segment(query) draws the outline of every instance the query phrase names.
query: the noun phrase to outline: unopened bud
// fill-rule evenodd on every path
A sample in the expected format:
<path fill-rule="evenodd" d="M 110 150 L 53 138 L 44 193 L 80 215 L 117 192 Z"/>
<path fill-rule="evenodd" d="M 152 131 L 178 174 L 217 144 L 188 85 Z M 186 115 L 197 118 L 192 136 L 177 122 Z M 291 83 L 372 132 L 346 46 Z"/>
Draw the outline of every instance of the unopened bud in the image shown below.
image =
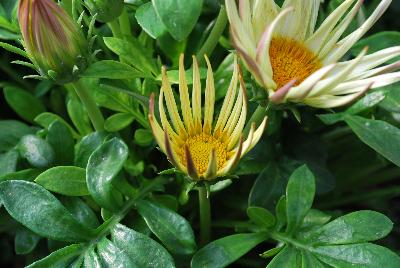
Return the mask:
<path fill-rule="evenodd" d="M 52 0 L 20 0 L 19 7 L 18 17 L 26 51 L 41 75 L 53 79 L 59 84 L 63 84 L 74 81 L 77 77 L 76 69 L 81 70 L 85 69 L 87 64 L 86 60 L 88 53 L 88 49 L 87 42 L 77 24 L 71 19 L 67 13 Z"/>

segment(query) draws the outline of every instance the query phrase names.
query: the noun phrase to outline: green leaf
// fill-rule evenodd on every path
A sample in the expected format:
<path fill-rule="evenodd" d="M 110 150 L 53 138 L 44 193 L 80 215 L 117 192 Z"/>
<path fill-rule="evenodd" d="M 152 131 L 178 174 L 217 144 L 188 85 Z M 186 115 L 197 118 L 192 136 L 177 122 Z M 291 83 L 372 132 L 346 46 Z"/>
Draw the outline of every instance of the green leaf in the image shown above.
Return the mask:
<path fill-rule="evenodd" d="M 21 122 L 13 120 L 1 120 L 0 123 L 0 152 L 7 152 L 18 144 L 20 139 L 24 136 L 29 134 L 33 134 L 34 132 L 32 129 L 25 124 Z"/>
<path fill-rule="evenodd" d="M 78 244 L 74 244 L 51 253 L 51 254 L 44 258 L 40 260 L 35 262 L 27 267 L 28 268 L 46 268 L 50 267 L 55 268 L 63 268 L 67 267 L 71 263 L 73 259 L 82 253 L 84 249 L 83 245 Z"/>
<path fill-rule="evenodd" d="M 259 175 L 256 180 L 253 186 L 249 195 L 248 206 L 257 206 L 266 208 L 273 211 L 277 201 L 282 195 L 284 193 L 287 180 L 284 176 L 276 163 L 270 162 L 266 167 Z"/>
<path fill-rule="evenodd" d="M 33 122 L 36 116 L 46 111 L 45 107 L 43 105 L 35 96 L 28 92 L 18 87 L 14 86 L 8 86 L 4 88 L 4 92 L 5 98 L 7 102 L 18 115 L 22 118 L 30 122 Z"/>
<path fill-rule="evenodd" d="M 0 47 L 1 47 L 8 51 L 19 55 L 23 57 L 28 58 L 28 57 L 27 53 L 23 50 L 17 47 L 11 45 L 7 43 L 1 42 L 0 43 Z"/>
<path fill-rule="evenodd" d="M 17 231 L 15 236 L 14 245 L 16 254 L 20 254 L 23 255 L 28 254 L 34 250 L 36 246 L 40 239 L 40 237 L 29 230 L 25 228 L 18 230 Z"/>
<path fill-rule="evenodd" d="M 126 227 L 122 225 L 118 224 L 111 231 L 113 243 L 119 248 L 123 250 L 133 261 L 138 267 L 149 268 L 162 268 L 175 267 L 173 259 L 166 249 L 165 249 L 159 244 L 147 236 Z"/>
<path fill-rule="evenodd" d="M 49 128 L 51 124 L 55 122 L 56 121 L 58 121 L 62 123 L 66 126 L 68 127 L 74 138 L 80 138 L 79 134 L 62 118 L 59 116 L 55 114 L 47 112 L 46 112 L 37 116 L 34 120 L 37 123 L 41 126 L 45 128 Z"/>
<path fill-rule="evenodd" d="M 29 163 L 33 166 L 38 168 L 50 166 L 54 161 L 55 156 L 54 155 L 54 151 L 48 142 L 33 135 L 27 135 L 22 138 L 18 147 L 20 153 L 22 157 L 26 158 Z"/>
<path fill-rule="evenodd" d="M 290 233 L 294 232 L 301 224 L 304 218 L 310 209 L 314 198 L 315 190 L 315 180 L 314 176 L 305 164 L 294 171 L 289 180 L 286 191 L 286 198 L 287 220 L 287 232 Z"/>
<path fill-rule="evenodd" d="M 85 169 L 77 167 L 71 166 L 59 166 L 47 170 L 38 176 L 34 181 L 39 184 L 48 190 L 57 193 L 69 196 L 79 196 L 90 195 L 86 185 L 86 173 Z"/>
<path fill-rule="evenodd" d="M 288 268 L 296 268 L 301 267 L 301 257 L 300 252 L 296 249 L 290 246 L 285 246 L 273 259 L 267 266 L 267 268 L 279 268 L 283 267 Z"/>
<path fill-rule="evenodd" d="M 89 160 L 86 171 L 86 177 L 88 189 L 91 195 L 98 204 L 104 208 L 111 211 L 117 211 L 120 207 L 120 203 L 116 194 L 118 194 L 112 184 L 112 181 L 121 170 L 128 156 L 128 149 L 125 143 L 121 140 L 117 138 L 113 138 L 113 139 L 103 144 L 97 149 L 93 153 L 90 157 Z"/>
<path fill-rule="evenodd" d="M 89 250 L 87 250 L 85 255 L 84 258 L 84 266 L 82 267 L 89 268 L 97 268 L 102 267 L 102 262 L 100 258 L 96 253 L 93 248 Z"/>
<path fill-rule="evenodd" d="M 7 181 L 0 184 L 0 196 L 6 209 L 11 216 L 29 229 L 38 234 L 45 237 L 56 240 L 72 242 L 90 240 L 94 231 L 77 222 L 63 205 L 51 194 L 39 185 L 30 182 L 22 181 Z"/>
<path fill-rule="evenodd" d="M 42 171 L 42 169 L 26 169 L 22 170 L 14 172 L 1 176 L 0 177 L 0 182 L 10 180 L 17 180 L 34 181 L 34 180 Z"/>
<path fill-rule="evenodd" d="M 104 61 L 99 61 L 90 65 L 86 71 L 80 76 L 90 78 L 97 78 L 118 79 L 131 79 L 144 77 L 142 72 L 140 72 L 136 69 L 126 64 L 117 61 L 109 60 L 102 60 Z"/>
<path fill-rule="evenodd" d="M 388 93 L 387 91 L 386 97 L 380 104 L 379 106 L 386 110 L 390 112 L 400 113 L 400 94 L 399 85 L 397 84 L 394 84 L 385 88 L 389 88 Z"/>
<path fill-rule="evenodd" d="M 247 210 L 247 214 L 250 219 L 255 223 L 260 226 L 267 228 L 273 227 L 274 226 L 276 221 L 274 216 L 273 216 L 271 212 L 270 212 L 264 208 L 258 207 L 249 207 Z"/>
<path fill-rule="evenodd" d="M 71 120 L 76 128 L 82 136 L 88 135 L 89 134 L 93 131 L 90 120 L 87 114 L 86 110 L 80 101 L 76 98 L 72 98 L 68 101 L 67 106 L 67 108 L 68 114 L 71 119 Z"/>
<path fill-rule="evenodd" d="M 324 244 L 333 244 L 331 245 L 342 244 L 359 243 L 377 240 L 386 236 L 391 231 L 393 224 L 385 215 L 372 211 L 357 211 L 338 218 L 314 231 L 310 235 L 310 237 L 306 240 L 311 243 Z"/>
<path fill-rule="evenodd" d="M 112 132 L 117 132 L 125 128 L 131 124 L 134 120 L 134 116 L 128 113 L 118 113 L 111 116 L 105 121 L 105 125 L 104 126 L 107 131 Z"/>
<path fill-rule="evenodd" d="M 320 226 L 328 222 L 331 218 L 331 216 L 321 211 L 314 209 L 310 209 L 303 221 L 301 227 L 303 229 L 311 228 L 316 226 Z"/>
<path fill-rule="evenodd" d="M 315 247 L 314 251 L 319 259 L 325 263 L 335 267 L 348 268 L 346 267 L 359 268 L 365 268 L 369 267 L 380 268 L 384 267 L 387 268 L 395 268 L 400 267 L 400 257 L 395 253 L 386 248 L 376 245 L 368 243 L 361 244 L 339 245 Z"/>
<path fill-rule="evenodd" d="M 189 223 L 183 217 L 171 210 L 148 201 L 142 200 L 137 203 L 138 212 L 145 220 L 151 230 L 163 243 L 171 252 L 178 254 L 183 254 L 188 255 L 193 253 L 196 249 L 196 245 L 193 231 Z"/>
<path fill-rule="evenodd" d="M 384 90 L 377 90 L 367 95 L 359 100 L 344 112 L 339 113 L 329 114 L 318 115 L 318 116 L 324 124 L 331 125 L 344 120 L 347 115 L 355 115 L 363 112 L 377 105 L 384 100 L 388 93 Z"/>
<path fill-rule="evenodd" d="M 56 121 L 50 125 L 48 130 L 47 139 L 48 143 L 50 144 L 54 151 L 55 155 L 55 164 L 60 165 L 70 165 L 73 163 L 74 155 L 74 147 L 75 145 L 74 140 L 70 131 L 66 125 L 58 121 Z"/>
<path fill-rule="evenodd" d="M 19 156 L 18 152 L 15 150 L 10 150 L 10 151 L 4 154 L 0 154 L 0 177 L 5 175 L 16 171 L 17 164 Z"/>
<path fill-rule="evenodd" d="M 305 267 L 320 268 L 325 268 L 326 266 L 319 261 L 314 255 L 306 251 L 302 251 L 301 253 L 302 257 L 302 267 L 307 268 Z"/>
<path fill-rule="evenodd" d="M 253 248 L 259 244 L 267 239 L 267 235 L 264 233 L 250 233 L 248 234 L 237 234 L 225 237 L 214 241 L 199 250 L 193 257 L 191 263 L 191 267 L 194 268 L 212 267 L 213 268 L 225 267 L 232 263 L 248 252 Z"/>
<path fill-rule="evenodd" d="M 146 33 L 150 35 L 153 39 L 156 39 L 161 36 L 166 32 L 166 28 L 156 13 L 156 12 L 152 4 L 150 2 L 142 5 L 138 8 L 135 14 L 135 17 L 138 23 Z"/>
<path fill-rule="evenodd" d="M 345 120 L 350 127 L 361 140 L 376 151 L 392 162 L 398 166 L 400 166 L 400 130 L 397 128 L 383 121 L 366 119 L 358 116 L 348 116 Z"/>
<path fill-rule="evenodd" d="M 92 228 L 97 228 L 100 224 L 95 213 L 93 211 L 86 203 L 79 198 L 77 197 L 71 197 L 63 196 L 59 198 L 62 203 L 67 209 L 77 220 L 77 221 L 86 226 Z"/>
<path fill-rule="evenodd" d="M 108 136 L 108 134 L 104 132 L 95 132 L 86 136 L 78 143 L 76 147 L 75 158 L 75 165 L 84 168 L 86 168 L 90 155 L 99 147 L 105 142 Z"/>
<path fill-rule="evenodd" d="M 104 41 L 107 47 L 112 51 L 121 57 L 138 70 L 142 71 L 143 73 L 142 77 L 147 77 L 151 78 L 155 74 L 159 72 L 157 67 L 154 62 L 151 55 L 137 40 L 133 39 L 129 41 L 124 40 L 113 37 L 104 37 Z"/>
<path fill-rule="evenodd" d="M 140 266 L 135 265 L 124 250 L 120 249 L 110 241 L 108 239 L 104 238 L 100 242 L 97 247 L 99 256 L 101 257 L 103 264 L 107 267 L 131 267 L 133 268 L 137 267 L 139 268 Z"/>
<path fill-rule="evenodd" d="M 145 147 L 151 145 L 151 143 L 155 140 L 151 131 L 147 129 L 138 129 L 135 131 L 134 138 L 136 143 L 141 146 Z"/>
<path fill-rule="evenodd" d="M 168 31 L 176 40 L 181 41 L 187 37 L 191 32 L 195 25 L 201 13 L 203 4 L 203 0 L 152 0 L 152 2 L 157 14 L 158 14 Z"/>
<path fill-rule="evenodd" d="M 371 54 L 378 51 L 391 47 L 397 46 L 400 42 L 400 33 L 395 31 L 384 31 L 372 35 L 359 41 L 352 47 L 351 51 L 352 55 L 356 56 L 366 47 L 368 47 L 368 53 Z M 387 62 L 392 63 L 400 59 L 397 57 Z"/>

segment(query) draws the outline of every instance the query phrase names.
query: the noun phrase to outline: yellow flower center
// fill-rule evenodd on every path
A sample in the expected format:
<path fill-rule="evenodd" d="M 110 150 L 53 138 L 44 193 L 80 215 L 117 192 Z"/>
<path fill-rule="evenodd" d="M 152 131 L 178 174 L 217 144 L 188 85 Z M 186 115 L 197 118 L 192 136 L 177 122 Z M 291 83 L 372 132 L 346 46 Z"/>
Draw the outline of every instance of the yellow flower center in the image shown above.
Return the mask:
<path fill-rule="evenodd" d="M 310 75 L 322 67 L 322 65 L 317 57 L 307 48 L 297 41 L 281 37 L 277 37 L 272 39 L 269 52 L 273 73 L 273 79 L 279 88 L 283 86 L 292 80 L 297 78 L 296 85 L 297 85 L 304 81 Z"/>
<path fill-rule="evenodd" d="M 222 168 L 225 164 L 228 158 L 228 154 L 226 144 L 212 135 L 202 133 L 197 135 L 189 137 L 183 145 L 179 154 L 182 163 L 186 166 L 186 159 L 185 146 L 187 145 L 191 154 L 194 163 L 197 170 L 198 174 L 203 175 L 207 170 L 208 166 L 212 149 L 215 149 L 217 158 L 217 165 L 218 169 Z"/>

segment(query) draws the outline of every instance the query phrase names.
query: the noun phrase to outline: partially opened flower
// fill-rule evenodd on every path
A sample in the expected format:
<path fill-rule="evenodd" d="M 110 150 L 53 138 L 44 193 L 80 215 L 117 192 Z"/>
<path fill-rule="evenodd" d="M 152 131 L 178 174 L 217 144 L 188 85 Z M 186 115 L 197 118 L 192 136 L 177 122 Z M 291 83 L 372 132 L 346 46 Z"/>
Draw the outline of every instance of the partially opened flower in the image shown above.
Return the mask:
<path fill-rule="evenodd" d="M 149 119 L 154 136 L 160 148 L 168 157 L 171 163 L 194 180 L 210 180 L 227 175 L 243 156 L 253 148 L 261 137 L 266 125 L 266 117 L 258 128 L 253 124 L 246 140 L 243 139 L 242 133 L 246 122 L 247 110 L 247 103 L 245 87 L 239 68 L 236 62 L 232 79 L 220 112 L 218 118 L 214 121 L 215 103 L 215 91 L 213 73 L 208 58 L 206 57 L 208 68 L 207 78 L 205 87 L 204 108 L 202 104 L 202 88 L 199 69 L 195 56 L 193 59 L 193 89 L 190 103 L 189 91 L 185 75 L 182 55 L 180 59 L 179 74 L 179 81 L 180 109 L 175 102 L 174 94 L 167 76 L 165 67 L 162 71 L 162 84 L 159 99 L 159 109 L 162 128 L 157 121 L 154 112 L 154 94 L 151 98 Z M 166 102 L 169 118 L 164 108 L 164 102 Z M 178 111 L 181 110 L 182 116 Z"/>
<path fill-rule="evenodd" d="M 346 30 L 362 6 L 363 0 L 346 0 L 324 20 L 316 30 L 316 24 L 321 0 L 286 0 L 281 8 L 272 0 L 239 0 L 239 6 L 236 5 L 236 0 L 226 0 L 226 7 L 231 26 L 231 33 L 234 44 L 241 57 L 259 84 L 268 90 L 271 101 L 278 102 L 300 102 L 311 106 L 325 108 L 343 105 L 353 100 L 370 88 L 376 88 L 400 81 L 400 72 L 393 72 L 400 67 L 400 62 L 380 67 L 386 62 L 400 55 L 400 46 L 389 48 L 367 55 L 365 49 L 357 58 L 347 61 L 337 63 L 361 37 L 365 34 L 382 15 L 390 4 L 392 0 L 382 0 L 369 18 L 356 30 L 348 35 L 344 36 Z"/>
<path fill-rule="evenodd" d="M 77 24 L 69 17 L 67 13 L 52 0 L 20 0 L 18 13 L 19 21 L 24 43 L 24 47 L 30 58 L 37 68 L 39 73 L 43 76 L 49 76 L 61 84 L 69 82 L 75 79 L 74 75 L 80 68 L 84 68 L 86 64 L 85 59 L 87 52 L 87 44 L 85 39 Z"/>

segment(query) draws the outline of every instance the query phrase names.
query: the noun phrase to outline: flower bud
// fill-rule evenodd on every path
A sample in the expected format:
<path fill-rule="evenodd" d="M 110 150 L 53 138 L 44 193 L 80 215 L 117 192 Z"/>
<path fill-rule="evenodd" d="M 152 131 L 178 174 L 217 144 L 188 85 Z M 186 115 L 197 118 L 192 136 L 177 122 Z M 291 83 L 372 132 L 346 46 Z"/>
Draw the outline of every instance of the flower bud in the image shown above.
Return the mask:
<path fill-rule="evenodd" d="M 123 9 L 123 5 L 124 1 L 122 0 L 86 0 L 84 1 L 86 6 L 90 11 L 92 15 L 98 14 L 97 15 L 96 20 L 100 21 L 105 23 L 110 22 L 117 18 L 121 15 Z"/>
<path fill-rule="evenodd" d="M 87 67 L 86 59 L 88 54 L 88 48 L 86 40 L 83 35 L 78 26 L 61 7 L 51 0 L 20 0 L 18 14 L 20 26 L 24 42 L 24 46 L 27 53 L 41 75 L 45 77 L 50 78 L 61 84 L 69 83 L 77 79 L 77 74 Z"/>

